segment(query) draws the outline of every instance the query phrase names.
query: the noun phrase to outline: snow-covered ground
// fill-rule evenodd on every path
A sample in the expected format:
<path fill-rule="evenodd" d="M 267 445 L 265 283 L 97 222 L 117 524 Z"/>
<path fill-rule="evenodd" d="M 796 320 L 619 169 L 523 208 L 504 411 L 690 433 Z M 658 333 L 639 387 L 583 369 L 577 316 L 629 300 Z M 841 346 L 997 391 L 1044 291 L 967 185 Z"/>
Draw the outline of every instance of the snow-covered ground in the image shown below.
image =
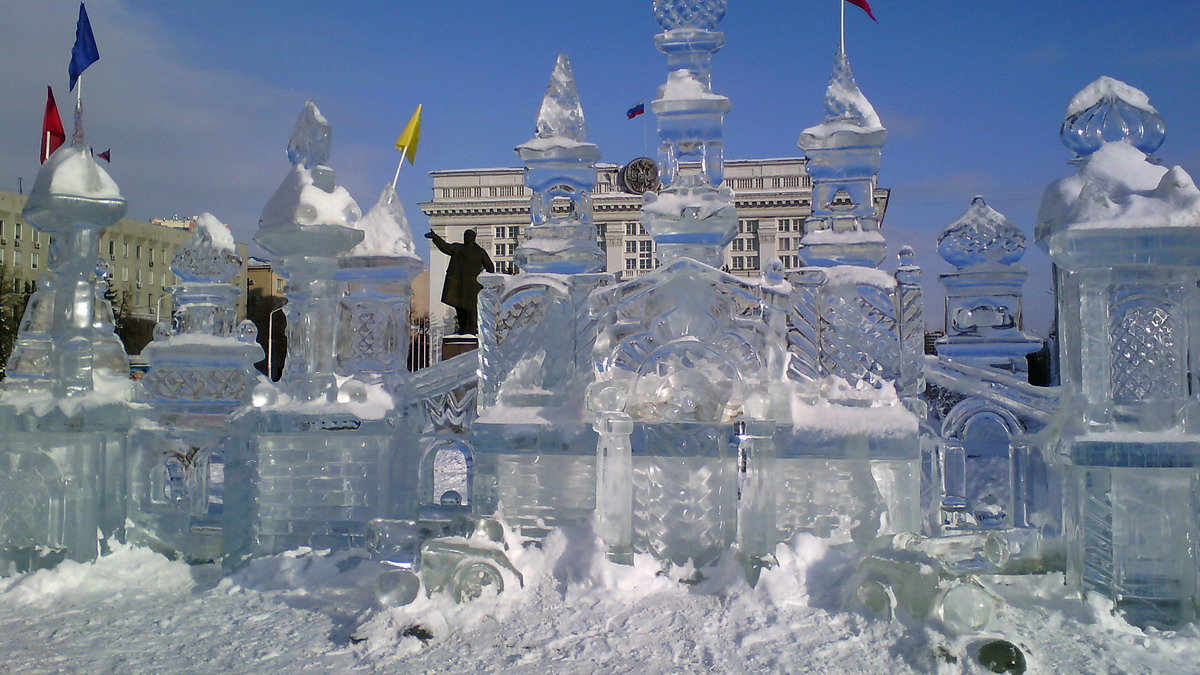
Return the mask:
<path fill-rule="evenodd" d="M 214 566 L 191 566 L 124 544 L 94 564 L 66 563 L 55 569 L 0 580 L 0 661 L 3 671 L 146 671 L 263 672 L 322 670 L 574 672 L 757 671 L 870 672 L 983 672 L 971 656 L 984 640 L 1000 636 L 1022 646 L 1032 672 L 1196 672 L 1200 663 L 1200 634 L 1193 626 L 1177 633 L 1142 632 L 1111 616 L 1100 603 L 1084 604 L 1071 598 L 1059 575 L 989 580 L 993 589 L 1008 601 L 990 631 L 976 636 L 948 636 L 931 623 L 881 621 L 839 610 L 834 591 L 849 572 L 848 551 L 805 536 L 778 550 L 780 566 L 765 572 L 757 588 L 749 588 L 731 563 L 722 563 L 699 583 L 680 583 L 647 559 L 627 568 L 605 562 L 590 532 L 580 529 L 553 532 L 543 549 L 526 549 L 513 556 L 526 581 L 523 589 L 460 606 L 438 595 L 399 609 L 380 609 L 371 603 L 377 567 L 354 552 L 329 554 L 300 551 L 256 561 L 233 577 L 223 578 Z"/>

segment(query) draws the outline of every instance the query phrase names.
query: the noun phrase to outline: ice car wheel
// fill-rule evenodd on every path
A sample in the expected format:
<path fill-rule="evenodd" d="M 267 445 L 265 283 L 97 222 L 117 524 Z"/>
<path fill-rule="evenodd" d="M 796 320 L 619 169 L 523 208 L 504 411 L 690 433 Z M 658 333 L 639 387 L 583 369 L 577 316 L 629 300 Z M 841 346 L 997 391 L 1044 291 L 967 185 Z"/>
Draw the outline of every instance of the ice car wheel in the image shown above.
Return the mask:
<path fill-rule="evenodd" d="M 482 559 L 477 558 L 464 560 L 457 565 L 451 581 L 451 591 L 458 602 L 464 602 L 478 599 L 489 591 L 498 594 L 504 591 L 505 586 L 503 573 L 494 564 Z"/>

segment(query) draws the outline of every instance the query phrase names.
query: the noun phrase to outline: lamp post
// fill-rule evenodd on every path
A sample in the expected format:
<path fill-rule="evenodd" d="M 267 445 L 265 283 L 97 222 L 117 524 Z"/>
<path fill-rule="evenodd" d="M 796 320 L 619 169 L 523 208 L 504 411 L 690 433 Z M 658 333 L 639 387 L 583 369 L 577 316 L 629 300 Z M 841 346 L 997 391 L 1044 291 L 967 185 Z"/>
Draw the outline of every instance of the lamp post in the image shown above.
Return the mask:
<path fill-rule="evenodd" d="M 275 381 L 273 369 L 273 357 L 274 351 L 273 346 L 274 336 L 273 323 L 275 314 L 283 310 L 286 305 L 281 305 L 273 309 L 269 314 L 268 323 L 267 368 L 267 374 L 269 379 Z"/>

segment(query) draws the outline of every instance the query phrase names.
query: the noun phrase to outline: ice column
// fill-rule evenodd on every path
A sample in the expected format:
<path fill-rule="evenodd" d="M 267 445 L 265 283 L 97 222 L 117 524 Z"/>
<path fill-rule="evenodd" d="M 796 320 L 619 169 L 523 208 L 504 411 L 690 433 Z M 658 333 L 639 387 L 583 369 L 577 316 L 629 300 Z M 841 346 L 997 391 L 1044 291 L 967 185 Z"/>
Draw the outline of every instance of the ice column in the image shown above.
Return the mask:
<path fill-rule="evenodd" d="M 1071 393 L 1062 406 L 1061 457 L 1068 467 L 1064 530 L 1068 543 L 1068 577 L 1085 590 L 1111 597 L 1130 622 L 1140 625 L 1172 626 L 1195 618 L 1197 598 L 1197 542 L 1200 536 L 1194 504 L 1200 481 L 1200 340 L 1200 191 L 1183 168 L 1162 166 L 1147 156 L 1162 144 L 1164 124 L 1144 93 L 1116 80 L 1101 78 L 1072 99 L 1062 129 L 1063 141 L 1076 155 L 1077 174 L 1057 181 L 1047 189 L 1039 216 L 1037 239 L 1056 265 L 1064 389 Z"/>
<path fill-rule="evenodd" d="M 591 194 L 596 182 L 594 162 L 600 159 L 599 147 L 586 141 L 585 121 L 569 58 L 563 53 L 558 59 L 538 115 L 536 136 L 515 149 L 527 166 L 526 183 L 534 193 L 531 203 L 531 226 L 526 229 L 524 240 L 515 253 L 515 259 L 521 271 L 564 274 L 603 272 L 606 260 L 597 243 L 592 217 Z M 555 213 L 555 199 L 567 199 L 569 207 L 565 213 Z"/>
<path fill-rule="evenodd" d="M 887 133 L 873 107 L 859 89 L 845 52 L 838 51 L 825 99 L 826 121 L 801 132 L 798 145 L 808 156 L 807 170 L 813 181 L 812 215 L 805 222 L 800 254 L 808 266 L 824 266 L 844 264 L 876 267 L 885 259 L 886 247 L 874 201 L 876 178 L 881 162 L 881 149 L 887 138 Z"/>
<path fill-rule="evenodd" d="M 97 300 L 93 278 L 96 268 L 96 254 L 101 233 L 124 215 L 127 205 L 114 181 L 92 158 L 88 147 L 62 147 L 40 168 L 23 215 L 32 225 L 53 237 L 49 266 L 27 310 L 9 364 L 4 385 L 5 390 L 52 394 L 57 397 L 82 397 L 94 391 L 93 364 L 99 350 L 111 357 L 110 341 L 96 340 Z M 102 372 L 107 375 L 128 378 L 128 365 L 122 357 L 119 364 L 110 362 L 108 366 L 124 366 Z"/>
<path fill-rule="evenodd" d="M 668 58 L 669 77 L 651 106 L 658 119 L 663 190 L 645 193 L 641 223 L 655 240 L 659 262 L 665 265 L 678 258 L 691 258 L 715 267 L 721 266 L 723 248 L 736 236 L 738 224 L 732 191 L 723 184 L 723 119 L 732 106 L 728 98 L 712 92 L 711 64 L 713 55 L 724 45 L 724 34 L 716 30 L 727 9 L 728 0 L 656 0 L 654 4 L 655 17 L 664 31 L 656 36 L 656 45 Z M 681 162 L 696 162 L 697 169 L 683 169 Z"/>
<path fill-rule="evenodd" d="M 370 384 L 382 384 L 394 394 L 400 390 L 408 375 L 409 315 L 413 279 L 424 266 L 413 246 L 413 235 L 400 199 L 393 186 L 387 185 L 373 208 L 354 225 L 364 233 L 363 241 L 340 257 L 336 278 L 348 285 L 346 295 L 341 298 L 337 347 L 338 372 Z"/>
<path fill-rule="evenodd" d="M 331 131 L 328 122 L 310 100 L 303 109 L 288 147 L 288 156 L 294 166 L 265 208 L 255 240 L 278 259 L 281 272 L 288 279 L 286 308 L 288 341 L 287 363 L 283 377 L 283 387 L 299 401 L 334 400 L 337 388 L 335 380 L 335 337 L 340 289 L 333 279 L 338 267 L 337 255 L 362 241 L 365 234 L 352 226 L 362 213 L 345 188 L 336 185 L 334 170 L 324 165 L 329 156 Z"/>
<path fill-rule="evenodd" d="M 938 354 L 979 367 L 992 368 L 1027 378 L 1026 355 L 1039 349 L 1042 341 L 1022 332 L 1022 286 L 1029 274 L 1018 263 L 1026 248 L 1025 236 L 1015 224 L 987 205 L 982 197 L 976 196 L 964 216 L 948 226 L 939 237 L 938 250 L 941 256 L 957 268 L 956 272 L 940 275 L 939 279 L 946 288 L 945 315 L 946 336 L 938 341 Z"/>

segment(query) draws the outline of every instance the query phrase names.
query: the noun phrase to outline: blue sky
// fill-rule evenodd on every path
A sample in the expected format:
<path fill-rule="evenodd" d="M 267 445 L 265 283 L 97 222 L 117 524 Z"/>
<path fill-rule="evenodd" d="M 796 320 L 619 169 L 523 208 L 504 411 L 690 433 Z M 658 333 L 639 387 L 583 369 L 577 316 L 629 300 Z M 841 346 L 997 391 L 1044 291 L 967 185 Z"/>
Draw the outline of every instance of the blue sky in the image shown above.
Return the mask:
<path fill-rule="evenodd" d="M 88 7 L 102 59 L 83 76 L 88 140 L 98 149 L 113 148 L 111 169 L 137 218 L 212 212 L 249 240 L 263 206 L 286 172 L 285 144 L 305 98 L 313 98 L 334 126 L 333 168 L 365 209 L 394 172 L 397 153 L 390 145 L 417 104 L 425 104 L 424 132 L 417 164 L 401 173 L 400 190 L 418 236 L 427 226 L 416 204 L 431 197 L 430 170 L 518 164 L 512 147 L 532 136 L 537 109 L 558 52 L 570 53 L 588 119 L 590 139 L 600 145 L 606 161 L 622 163 L 645 153 L 645 119 L 652 156 L 656 141 L 651 114 L 628 122 L 623 111 L 640 100 L 651 100 L 665 76 L 665 59 L 654 48 L 651 0 L 511 0 L 374 2 L 95 0 Z M 925 268 L 931 325 L 939 323 L 940 286 L 935 279 L 947 266 L 932 251 L 937 235 L 978 193 L 1030 233 L 1045 184 L 1071 171 L 1057 133 L 1068 99 L 1097 76 L 1110 75 L 1143 89 L 1167 121 L 1168 140 L 1158 154 L 1164 162 L 1200 172 L 1200 3 L 1159 0 L 1018 1 L 873 0 L 878 24 L 848 5 L 846 43 L 861 86 L 891 131 L 879 184 L 894 191 L 884 228 L 893 247 L 911 243 Z M 733 0 L 722 27 L 729 41 L 714 63 L 714 90 L 734 99 L 726 128 L 728 158 L 795 156 L 798 132 L 821 119 L 822 96 L 837 42 L 838 0 Z M 66 69 L 79 5 L 68 0 L 0 3 L 0 189 L 16 189 L 18 176 L 31 185 L 46 84 L 53 85 L 70 124 Z M 1041 333 L 1049 320 L 1048 261 L 1034 249 L 1023 261 L 1030 269 L 1028 320 Z"/>

